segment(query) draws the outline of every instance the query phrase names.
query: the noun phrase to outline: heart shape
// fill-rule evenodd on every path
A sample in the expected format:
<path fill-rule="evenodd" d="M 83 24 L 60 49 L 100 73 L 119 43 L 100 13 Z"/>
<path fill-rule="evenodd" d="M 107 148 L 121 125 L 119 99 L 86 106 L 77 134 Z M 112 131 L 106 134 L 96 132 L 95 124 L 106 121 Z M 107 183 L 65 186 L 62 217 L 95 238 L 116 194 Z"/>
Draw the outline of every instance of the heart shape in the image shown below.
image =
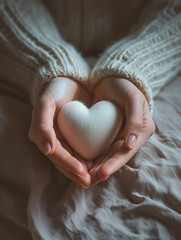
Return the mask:
<path fill-rule="evenodd" d="M 81 156 L 85 159 L 90 160 L 94 159 L 106 150 L 111 144 L 114 140 L 119 131 L 122 124 L 122 114 L 119 108 L 114 104 L 108 101 L 101 101 L 94 104 L 91 108 L 87 108 L 82 102 L 77 101 L 73 101 L 64 105 L 58 113 L 57 120 L 57 124 L 61 133 L 66 140 L 73 149 Z"/>

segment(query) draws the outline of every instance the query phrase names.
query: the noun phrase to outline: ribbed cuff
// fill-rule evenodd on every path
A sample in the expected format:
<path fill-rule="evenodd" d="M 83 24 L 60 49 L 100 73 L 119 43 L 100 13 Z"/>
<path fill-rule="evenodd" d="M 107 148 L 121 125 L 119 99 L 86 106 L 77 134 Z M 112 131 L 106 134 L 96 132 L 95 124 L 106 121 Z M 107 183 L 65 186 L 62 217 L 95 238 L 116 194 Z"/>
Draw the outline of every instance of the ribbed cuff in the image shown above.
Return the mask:
<path fill-rule="evenodd" d="M 43 90 L 49 81 L 50 82 L 53 78 L 60 77 L 65 77 L 73 79 L 80 82 L 87 88 L 88 88 L 88 82 L 89 74 L 90 70 L 88 64 L 84 60 L 82 57 L 70 44 L 66 43 L 66 46 L 62 47 L 63 48 L 58 48 L 57 53 L 59 57 L 55 59 L 55 58 L 51 60 L 48 64 L 39 68 L 35 77 L 34 82 L 31 99 L 33 106 L 41 94 Z"/>
<path fill-rule="evenodd" d="M 153 98 L 166 83 L 171 79 L 178 74 L 180 68 L 181 60 L 181 37 L 180 33 L 181 27 L 181 20 L 177 18 L 158 32 L 148 33 L 145 36 L 141 35 L 137 36 L 134 38 L 120 41 L 109 48 L 100 59 L 94 68 L 91 74 L 90 79 L 90 83 L 92 88 L 102 79 L 109 76 L 115 76 L 126 79 L 130 81 L 138 87 L 140 91 L 142 91 L 146 98 L 148 102 L 151 113 L 153 110 Z"/>
<path fill-rule="evenodd" d="M 112 63 L 108 64 L 107 65 L 107 66 L 101 69 L 100 67 L 99 70 L 100 71 L 95 71 L 91 76 L 92 81 L 89 82 L 91 82 L 91 86 L 92 88 L 102 79 L 109 76 L 114 76 L 122 78 L 124 78 L 130 81 L 144 94 L 149 105 L 150 112 L 152 113 L 153 109 L 153 96 L 152 91 L 150 87 L 146 81 L 145 81 L 143 76 L 140 75 L 142 74 L 136 74 L 132 68 L 127 65 L 126 67 L 121 67 L 120 63 L 116 64 L 114 61 L 114 67 L 112 67 Z"/>

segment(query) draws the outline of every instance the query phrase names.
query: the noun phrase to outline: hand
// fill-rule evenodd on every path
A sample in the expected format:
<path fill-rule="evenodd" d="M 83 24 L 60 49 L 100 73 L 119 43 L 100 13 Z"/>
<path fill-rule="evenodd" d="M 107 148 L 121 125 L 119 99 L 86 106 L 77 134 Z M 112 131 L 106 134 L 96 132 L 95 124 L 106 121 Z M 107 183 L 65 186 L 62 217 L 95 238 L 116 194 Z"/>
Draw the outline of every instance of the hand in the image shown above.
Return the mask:
<path fill-rule="evenodd" d="M 119 106 L 123 113 L 124 121 L 125 122 L 118 135 L 115 142 L 112 145 L 108 151 L 98 158 L 89 173 L 92 179 L 92 184 L 95 184 L 106 179 L 118 170 L 130 160 L 139 150 L 144 144 L 150 136 L 154 133 L 155 129 L 155 125 L 151 117 L 149 109 L 148 104 L 144 95 L 134 84 L 129 81 L 125 79 L 114 77 L 107 77 L 100 82 L 95 88 L 93 94 L 93 103 L 104 99 L 115 103 Z"/>
<path fill-rule="evenodd" d="M 57 129 L 56 124 L 56 120 L 57 114 L 63 105 L 70 101 L 77 100 L 81 100 L 90 105 L 90 101 L 89 94 L 81 84 L 68 78 L 60 77 L 54 79 L 47 85 L 42 94 L 35 105 L 33 109 L 32 120 L 31 125 L 29 131 L 29 139 L 34 142 L 43 153 L 50 159 L 57 169 L 70 179 L 77 183 L 79 185 L 86 187 L 90 186 L 91 180 L 90 176 L 88 173 L 89 168 L 93 165 L 90 161 L 88 164 L 72 150 L 65 142 L 63 138 Z"/>

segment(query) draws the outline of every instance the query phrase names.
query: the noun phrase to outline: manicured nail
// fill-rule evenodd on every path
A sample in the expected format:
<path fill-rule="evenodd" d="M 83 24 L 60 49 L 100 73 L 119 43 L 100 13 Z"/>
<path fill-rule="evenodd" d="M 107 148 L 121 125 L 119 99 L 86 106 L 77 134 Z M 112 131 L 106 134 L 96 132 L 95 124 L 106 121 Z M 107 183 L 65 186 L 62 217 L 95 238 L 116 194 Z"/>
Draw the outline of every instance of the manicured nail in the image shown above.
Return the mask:
<path fill-rule="evenodd" d="M 89 186 L 90 182 L 91 182 L 91 178 L 90 175 L 88 173 L 86 173 L 85 177 L 84 177 L 84 181 L 86 182 L 84 184 L 81 184 L 83 188 L 87 189 L 88 187 L 86 185 L 88 185 Z M 86 184 L 86 185 L 83 185 Z"/>
<path fill-rule="evenodd" d="M 137 139 L 135 135 L 129 135 L 127 142 L 128 146 L 132 149 L 135 147 Z"/>
<path fill-rule="evenodd" d="M 47 142 L 43 144 L 43 151 L 45 155 L 49 154 L 51 151 L 51 147 L 50 143 Z"/>

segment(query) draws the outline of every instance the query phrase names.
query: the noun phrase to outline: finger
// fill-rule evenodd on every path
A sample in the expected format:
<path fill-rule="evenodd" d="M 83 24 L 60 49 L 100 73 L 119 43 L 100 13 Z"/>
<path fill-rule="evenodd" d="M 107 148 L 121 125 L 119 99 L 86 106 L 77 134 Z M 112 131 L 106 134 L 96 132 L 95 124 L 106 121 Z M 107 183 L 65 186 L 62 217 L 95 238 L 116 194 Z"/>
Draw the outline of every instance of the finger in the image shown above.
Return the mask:
<path fill-rule="evenodd" d="M 99 178 L 103 180 L 108 178 L 108 177 L 114 173 L 127 163 L 144 144 L 148 138 L 149 136 L 149 134 L 142 134 L 139 138 L 138 140 L 135 148 L 130 150 L 128 150 L 124 143 L 119 150 L 109 159 L 102 165 L 98 172 Z"/>
<path fill-rule="evenodd" d="M 104 165 L 106 161 L 114 155 L 118 150 L 122 146 L 123 142 L 124 141 L 120 140 L 116 142 L 112 145 L 112 146 L 109 152 L 104 155 L 101 160 L 98 165 L 91 170 L 90 173 L 92 180 L 92 184 L 96 184 L 101 181 L 106 179 L 104 179 L 100 178 L 99 175 L 99 169 Z"/>
<path fill-rule="evenodd" d="M 81 177 L 74 174 L 74 173 L 67 171 L 65 168 L 61 167 L 60 169 L 60 166 L 55 165 L 56 168 L 68 178 L 74 182 L 81 187 L 86 188 L 87 188 L 91 185 L 86 184 L 88 183 L 83 180 L 85 179 Z"/>
<path fill-rule="evenodd" d="M 94 160 L 89 160 L 85 162 L 87 167 L 88 172 L 93 168 L 94 164 Z"/>
<path fill-rule="evenodd" d="M 85 186 L 89 186 L 91 181 L 90 176 L 85 170 L 82 164 L 66 150 L 64 149 L 58 140 L 57 141 L 57 146 L 55 152 L 51 155 L 49 155 L 50 160 L 51 160 L 56 167 L 61 171 L 62 168 L 81 178 L 84 183 Z"/>
<path fill-rule="evenodd" d="M 111 149 L 111 146 L 107 148 L 104 153 L 97 157 L 98 158 L 94 160 L 94 163 L 92 167 L 91 171 L 94 171 L 99 168 L 102 163 L 104 158 L 108 155 Z"/>
<path fill-rule="evenodd" d="M 83 166 L 86 172 L 88 172 L 87 166 L 86 163 L 88 161 L 85 160 L 78 154 L 74 151 L 72 149 L 65 141 L 61 141 L 61 145 L 73 156 L 78 160 L 80 161 L 80 162 Z"/>
<path fill-rule="evenodd" d="M 29 139 L 37 144 L 37 145 L 41 151 L 45 154 L 49 154 L 55 151 L 56 145 L 56 137 L 55 132 L 53 128 L 53 120 L 55 112 L 55 106 L 53 101 L 49 98 L 45 96 L 42 96 L 39 100 L 37 104 L 35 106 L 33 110 L 32 119 L 31 125 L 29 131 Z"/>
<path fill-rule="evenodd" d="M 65 167 L 59 164 L 60 165 L 56 165 L 56 168 L 60 171 L 66 176 L 70 179 L 75 182 L 82 187 L 87 188 L 89 186 L 86 181 L 85 183 L 84 177 L 77 175 L 73 172 L 68 171 Z M 64 141 L 61 142 L 62 147 L 66 150 L 73 156 L 81 162 L 87 172 L 87 169 L 85 165 L 85 163 L 81 157 L 73 151 L 71 147 Z"/>
<path fill-rule="evenodd" d="M 135 95 L 131 94 L 131 95 L 127 97 L 127 101 L 125 101 L 126 120 L 126 124 L 125 128 L 124 133 L 125 146 L 129 149 L 133 149 L 135 147 L 136 143 L 138 140 L 139 136 L 142 132 L 143 128 L 143 118 L 144 100 L 144 96 L 143 98 L 142 94 L 137 94 Z"/>
<path fill-rule="evenodd" d="M 118 140 L 123 140 L 124 138 L 124 133 L 126 121 L 124 119 L 121 127 L 114 141 L 115 142 L 120 141 Z"/>
<path fill-rule="evenodd" d="M 57 139 L 59 139 L 60 142 L 64 141 L 64 139 L 56 123 L 54 123 L 54 129 Z"/>
<path fill-rule="evenodd" d="M 105 159 L 109 152 L 110 148 L 108 148 L 104 153 L 95 160 L 94 164 L 89 172 L 89 173 L 91 176 L 91 183 L 92 185 L 97 184 L 100 180 L 97 174 L 98 171 L 102 163 L 102 161 L 103 163 Z"/>
<path fill-rule="evenodd" d="M 123 140 L 118 140 L 115 142 L 108 148 L 107 149 L 101 156 L 96 159 L 94 166 L 93 166 L 91 171 L 95 171 L 96 170 L 108 160 L 106 159 L 108 159 L 120 148 L 123 143 Z"/>
<path fill-rule="evenodd" d="M 86 163 L 86 160 L 85 160 L 78 154 L 74 151 L 72 154 L 75 158 L 79 160 L 83 166 L 85 170 L 85 171 L 89 172 L 88 171 Z"/>
<path fill-rule="evenodd" d="M 61 141 L 60 142 L 62 146 L 66 151 L 70 153 L 70 155 L 74 156 L 73 155 L 73 151 L 71 147 L 63 140 Z M 75 155 L 74 157 L 76 158 Z"/>

